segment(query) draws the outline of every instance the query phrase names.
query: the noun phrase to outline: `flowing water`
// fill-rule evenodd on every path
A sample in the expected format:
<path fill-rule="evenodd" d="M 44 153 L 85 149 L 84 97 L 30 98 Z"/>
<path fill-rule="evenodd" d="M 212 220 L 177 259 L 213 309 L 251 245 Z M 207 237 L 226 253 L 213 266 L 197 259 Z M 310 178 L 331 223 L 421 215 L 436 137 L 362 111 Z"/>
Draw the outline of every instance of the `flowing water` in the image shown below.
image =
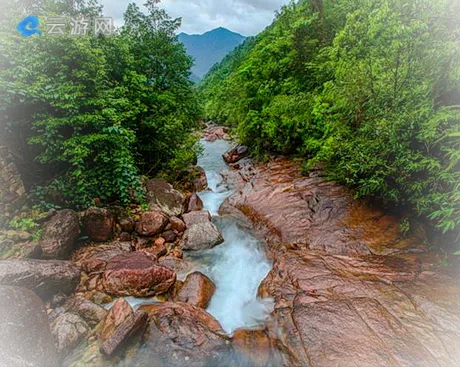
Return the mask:
<path fill-rule="evenodd" d="M 205 207 L 213 216 L 213 220 L 223 235 L 225 242 L 211 250 L 192 256 L 200 265 L 200 271 L 207 275 L 216 285 L 216 291 L 207 310 L 219 321 L 226 332 L 231 333 L 235 330 L 242 327 L 253 327 L 261 324 L 273 308 L 272 301 L 257 299 L 257 290 L 261 282 L 271 269 L 271 264 L 266 258 L 262 245 L 248 230 L 233 217 L 225 216 L 218 216 L 219 207 L 233 191 L 224 180 L 220 173 L 227 168 L 222 158 L 222 154 L 230 148 L 229 142 L 221 140 L 212 143 L 204 142 L 204 151 L 199 160 L 198 165 L 204 169 L 208 180 L 209 190 L 198 194 L 204 203 Z"/>
<path fill-rule="evenodd" d="M 273 302 L 269 299 L 257 299 L 257 291 L 260 284 L 271 269 L 271 264 L 265 256 L 263 245 L 252 235 L 248 229 L 235 218 L 228 216 L 219 216 L 218 212 L 221 205 L 232 193 L 232 189 L 224 180 L 220 173 L 228 168 L 221 155 L 231 148 L 229 142 L 221 140 L 212 143 L 203 141 L 204 151 L 197 163 L 205 170 L 207 176 L 209 189 L 198 194 L 203 201 L 206 210 L 210 212 L 213 217 L 213 221 L 217 226 L 225 239 L 224 243 L 210 250 L 194 253 L 187 253 L 186 258 L 195 264 L 195 271 L 199 271 L 208 276 L 216 284 L 216 291 L 209 305 L 208 312 L 220 322 L 224 330 L 230 334 L 238 328 L 249 328 L 261 325 L 273 309 Z M 158 303 L 157 298 L 143 299 L 132 297 L 125 299 L 134 307 L 145 304 Z M 107 310 L 114 303 L 106 305 Z"/>

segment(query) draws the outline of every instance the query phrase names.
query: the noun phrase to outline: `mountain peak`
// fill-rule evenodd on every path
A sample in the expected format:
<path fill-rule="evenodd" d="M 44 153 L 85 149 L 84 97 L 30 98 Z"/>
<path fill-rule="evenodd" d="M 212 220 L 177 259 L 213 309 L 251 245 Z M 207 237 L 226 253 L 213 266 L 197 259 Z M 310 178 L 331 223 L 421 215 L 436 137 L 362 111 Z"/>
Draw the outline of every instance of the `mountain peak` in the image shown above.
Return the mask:
<path fill-rule="evenodd" d="M 195 34 L 191 35 L 184 33 L 178 35 L 179 39 L 185 46 L 189 55 L 191 55 L 195 60 L 195 65 L 192 69 L 193 74 L 200 79 L 204 77 L 214 64 L 219 62 L 230 52 L 236 47 L 243 43 L 246 37 L 223 27 L 218 27 L 218 28 L 208 31 L 202 34 Z"/>

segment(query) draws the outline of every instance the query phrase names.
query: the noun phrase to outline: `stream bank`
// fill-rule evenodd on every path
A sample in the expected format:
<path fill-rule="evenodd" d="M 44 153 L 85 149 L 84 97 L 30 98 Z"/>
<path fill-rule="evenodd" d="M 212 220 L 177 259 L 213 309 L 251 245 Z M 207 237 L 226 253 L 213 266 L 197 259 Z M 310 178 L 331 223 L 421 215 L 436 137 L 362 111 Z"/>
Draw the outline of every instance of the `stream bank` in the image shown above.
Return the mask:
<path fill-rule="evenodd" d="M 317 366 L 460 365 L 460 277 L 458 265 L 441 267 L 442 256 L 428 249 L 422 234 L 401 234 L 396 217 L 358 201 L 343 187 L 327 181 L 318 169 L 302 177 L 299 166 L 285 158 L 276 158 L 265 164 L 253 164 L 243 147 L 228 153 L 229 167 L 222 161 L 221 154 L 231 146 L 223 138 L 222 131 L 205 144 L 205 151 L 198 163 L 205 168 L 209 190 L 204 190 L 203 170 L 197 170 L 198 195 L 180 193 L 164 181 L 152 180 L 147 183 L 150 211 L 133 210 L 128 218 L 109 209 L 92 209 L 78 215 L 69 210 L 58 212 L 47 224 L 39 259 L 14 259 L 0 262 L 0 282 L 3 295 L 23 296 L 24 304 L 13 305 L 5 298 L 2 312 L 16 309 L 20 312 L 1 315 L 2 326 L 14 336 L 8 328 L 19 319 L 37 345 L 33 349 L 28 343 L 16 350 L 4 349 L 1 361 L 29 363 L 39 358 L 41 363 L 81 366 L 229 366 L 312 365 Z M 75 244 L 81 232 L 90 236 L 93 240 Z M 20 292 L 18 286 L 32 290 L 36 294 Z M 34 321 L 45 327 L 37 329 Z"/>

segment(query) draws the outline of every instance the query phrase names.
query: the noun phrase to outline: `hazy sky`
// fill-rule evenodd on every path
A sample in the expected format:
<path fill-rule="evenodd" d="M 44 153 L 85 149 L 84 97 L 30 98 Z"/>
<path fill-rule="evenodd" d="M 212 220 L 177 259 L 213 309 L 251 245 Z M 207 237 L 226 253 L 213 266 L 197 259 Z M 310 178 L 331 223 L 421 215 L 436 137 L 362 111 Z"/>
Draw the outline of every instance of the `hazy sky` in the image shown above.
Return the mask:
<path fill-rule="evenodd" d="M 160 6 L 166 9 L 173 18 L 182 17 L 182 26 L 181 31 L 188 33 L 202 33 L 218 27 L 224 27 L 247 36 L 254 35 L 258 33 L 271 23 L 274 17 L 274 12 L 279 9 L 283 5 L 289 3 L 289 0 L 162 0 Z M 122 24 L 123 14 L 126 8 L 127 4 L 134 1 L 141 6 L 146 1 L 142 0 L 99 0 L 104 6 L 104 15 L 113 17 L 116 21 L 118 25 Z"/>

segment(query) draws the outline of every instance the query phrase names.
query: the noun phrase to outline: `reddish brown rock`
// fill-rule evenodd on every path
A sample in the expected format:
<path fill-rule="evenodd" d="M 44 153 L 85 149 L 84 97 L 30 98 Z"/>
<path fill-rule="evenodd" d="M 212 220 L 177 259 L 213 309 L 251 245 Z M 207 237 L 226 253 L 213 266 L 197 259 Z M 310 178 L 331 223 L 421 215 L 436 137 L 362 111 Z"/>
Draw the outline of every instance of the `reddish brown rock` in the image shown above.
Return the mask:
<path fill-rule="evenodd" d="M 108 339 L 113 335 L 115 331 L 124 321 L 133 316 L 134 312 L 128 302 L 122 298 L 118 298 L 115 302 L 104 319 L 99 328 L 97 333 L 100 338 L 104 341 Z"/>
<path fill-rule="evenodd" d="M 131 242 L 132 238 L 132 235 L 130 233 L 126 232 L 122 232 L 121 234 L 120 232 L 119 238 L 118 236 L 119 241 L 124 242 Z"/>
<path fill-rule="evenodd" d="M 166 303 L 161 305 L 140 307 L 142 310 L 148 313 L 151 321 L 145 337 L 146 348 L 139 351 L 138 362 L 153 362 L 157 365 L 188 366 L 209 366 L 222 365 L 231 362 L 226 361 L 231 357 L 231 347 L 229 339 L 217 321 L 210 315 L 202 309 L 183 303 Z"/>
<path fill-rule="evenodd" d="M 153 236 L 161 232 L 164 228 L 168 222 L 168 218 L 161 212 L 155 211 L 149 211 L 151 212 L 146 212 L 142 214 L 140 220 L 136 224 L 136 231 L 139 235 L 144 236 Z"/>
<path fill-rule="evenodd" d="M 281 366 L 282 362 L 281 357 L 276 346 L 276 342 L 273 342 L 266 330 L 251 330 L 239 329 L 233 333 L 232 340 L 232 345 L 239 364 L 237 365 L 246 366 L 264 367 L 271 366 Z"/>
<path fill-rule="evenodd" d="M 436 255 L 428 253 L 421 239 L 414 235 L 402 235 L 399 230 L 398 219 L 378 209 L 354 200 L 352 194 L 339 185 L 325 181 L 320 172 L 311 172 L 308 177 L 302 177 L 298 166 L 285 159 L 277 159 L 266 164 L 256 166 L 252 175 L 226 175 L 238 188 L 223 207 L 224 211 L 250 220 L 258 234 L 268 241 L 268 253 L 274 262 L 273 269 L 259 287 L 259 296 L 274 298 L 273 324 L 269 329 L 269 335 L 280 341 L 279 352 L 285 365 L 334 366 L 356 366 L 360 365 L 381 366 L 395 365 L 404 366 L 459 365 L 460 328 L 460 275 L 458 269 L 439 269 Z"/>
<path fill-rule="evenodd" d="M 185 223 L 180 219 L 176 217 L 171 217 L 170 219 L 171 229 L 176 231 L 179 233 L 181 233 L 185 231 L 186 227 Z"/>
<path fill-rule="evenodd" d="M 80 236 L 80 226 L 77 213 L 71 210 L 61 210 L 45 225 L 41 238 L 40 245 L 42 249 L 42 257 L 48 259 L 67 259 L 72 251 L 76 242 Z"/>
<path fill-rule="evenodd" d="M 194 193 L 189 197 L 187 205 L 186 212 L 199 211 L 203 209 L 204 205 L 201 199 L 198 195 Z"/>
<path fill-rule="evenodd" d="M 182 259 L 184 255 L 184 253 L 181 249 L 177 248 L 175 248 L 171 250 L 169 256 L 177 258 Z"/>
<path fill-rule="evenodd" d="M 123 232 L 130 233 L 134 232 L 135 228 L 135 224 L 134 220 L 130 217 L 122 217 L 119 221 L 119 223 L 120 227 Z"/>
<path fill-rule="evenodd" d="M 248 156 L 249 154 L 248 148 L 244 146 L 237 146 L 224 154 L 223 157 L 226 162 L 230 164 L 235 163 Z"/>
<path fill-rule="evenodd" d="M 119 352 L 126 344 L 132 336 L 141 331 L 146 327 L 148 320 L 148 314 L 142 311 L 137 311 L 131 316 L 127 318 L 117 327 L 113 333 L 101 346 L 100 351 L 106 356 L 110 357 Z"/>
<path fill-rule="evenodd" d="M 175 301 L 178 295 L 184 284 L 184 282 L 180 280 L 176 280 L 176 282 L 168 291 L 165 295 L 168 301 Z"/>
<path fill-rule="evenodd" d="M 167 253 L 167 248 L 165 244 L 164 240 L 165 239 L 159 238 L 163 240 L 162 242 L 158 242 L 151 247 L 144 249 L 143 251 L 153 255 L 157 259 L 166 255 Z"/>
<path fill-rule="evenodd" d="M 176 232 L 173 230 L 168 230 L 161 234 L 162 237 L 165 241 L 165 243 L 173 243 L 177 240 L 178 236 Z"/>
<path fill-rule="evenodd" d="M 57 366 L 59 363 L 58 355 L 44 306 L 40 299 L 31 291 L 23 288 L 4 286 L 0 286 L 0 361 L 0 366 Z"/>
<path fill-rule="evenodd" d="M 113 215 L 109 210 L 102 208 L 90 208 L 83 213 L 82 220 L 82 224 L 85 232 L 90 239 L 94 241 L 104 242 L 110 240 L 113 234 L 114 227 L 115 223 L 115 219 Z"/>
<path fill-rule="evenodd" d="M 152 296 L 164 293 L 173 285 L 176 280 L 176 273 L 170 269 L 160 265 L 156 262 L 156 258 L 143 252 L 134 252 L 128 254 L 120 255 L 113 258 L 109 261 L 103 276 L 103 283 L 105 291 L 109 294 L 117 296 L 128 296 L 145 297 Z"/>
<path fill-rule="evenodd" d="M 119 255 L 131 252 L 132 248 L 131 243 L 127 242 L 113 242 L 105 244 L 91 244 L 78 250 L 73 256 L 73 262 L 83 270 L 88 273 L 99 272 L 104 270 L 109 260 L 118 255 Z"/>
<path fill-rule="evenodd" d="M 216 289 L 215 285 L 208 277 L 203 274 L 199 272 L 195 272 L 188 275 L 180 291 L 177 296 L 177 301 L 187 303 L 200 308 L 206 309 Z"/>
<path fill-rule="evenodd" d="M 218 140 L 218 136 L 215 134 L 209 134 L 205 136 L 205 140 L 208 142 L 214 142 Z"/>

